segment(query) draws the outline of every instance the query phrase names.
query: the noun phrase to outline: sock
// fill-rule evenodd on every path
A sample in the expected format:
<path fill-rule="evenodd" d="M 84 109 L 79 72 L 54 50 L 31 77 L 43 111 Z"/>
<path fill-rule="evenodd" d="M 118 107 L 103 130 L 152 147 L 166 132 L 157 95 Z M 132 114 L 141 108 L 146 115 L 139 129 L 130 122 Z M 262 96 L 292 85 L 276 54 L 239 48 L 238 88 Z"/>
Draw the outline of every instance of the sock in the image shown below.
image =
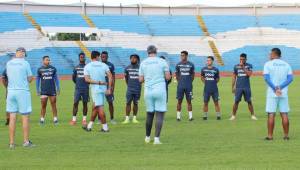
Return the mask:
<path fill-rule="evenodd" d="M 159 139 L 161 131 L 163 125 L 164 117 L 164 112 L 156 112 L 156 116 L 155 129 L 155 137 L 158 137 Z"/>
<path fill-rule="evenodd" d="M 86 121 L 87 116 L 83 116 L 83 120 Z"/>
<path fill-rule="evenodd" d="M 128 121 L 129 120 L 129 116 L 125 116 L 125 120 Z"/>
<path fill-rule="evenodd" d="M 54 117 L 53 120 L 56 121 L 59 119 L 56 117 Z"/>
<path fill-rule="evenodd" d="M 90 129 L 92 129 L 93 123 L 93 121 L 90 121 L 88 124 L 87 128 Z"/>
<path fill-rule="evenodd" d="M 208 113 L 206 112 L 204 112 L 203 117 L 208 117 Z"/>
<path fill-rule="evenodd" d="M 103 130 L 107 131 L 108 129 L 108 125 L 106 123 L 102 125 Z"/>
<path fill-rule="evenodd" d="M 180 119 L 181 117 L 181 112 L 177 111 L 177 119 Z"/>
<path fill-rule="evenodd" d="M 146 136 L 150 136 L 151 134 L 152 127 L 153 123 L 154 116 L 154 112 L 147 112 L 146 123 Z"/>
<path fill-rule="evenodd" d="M 217 117 L 221 117 L 221 113 L 220 112 L 216 112 Z"/>
<path fill-rule="evenodd" d="M 160 142 L 159 137 L 154 137 L 154 141 L 157 142 L 159 142 L 159 140 Z"/>
<path fill-rule="evenodd" d="M 189 119 L 191 119 L 193 117 L 192 112 L 193 111 L 189 111 Z"/>
<path fill-rule="evenodd" d="M 73 116 L 72 119 L 72 121 L 76 121 L 76 116 Z"/>
<path fill-rule="evenodd" d="M 43 116 L 42 118 L 41 116 L 40 121 L 43 121 L 44 123 L 45 120 Z"/>
<path fill-rule="evenodd" d="M 136 120 L 136 116 L 133 116 L 133 119 Z"/>

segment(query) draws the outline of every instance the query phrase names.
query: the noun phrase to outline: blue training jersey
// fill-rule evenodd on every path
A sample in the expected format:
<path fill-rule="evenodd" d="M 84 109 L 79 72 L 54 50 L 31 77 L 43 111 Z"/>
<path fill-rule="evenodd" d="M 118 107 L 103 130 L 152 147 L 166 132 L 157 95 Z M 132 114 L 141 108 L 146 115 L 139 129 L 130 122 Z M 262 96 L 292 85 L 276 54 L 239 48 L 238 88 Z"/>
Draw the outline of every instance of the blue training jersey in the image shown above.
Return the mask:
<path fill-rule="evenodd" d="M 4 71 L 2 73 L 2 79 L 3 79 L 7 81 L 8 78 L 7 75 L 6 69 L 4 69 Z"/>
<path fill-rule="evenodd" d="M 250 88 L 250 78 L 246 73 L 244 70 L 245 68 L 245 70 L 252 71 L 253 68 L 251 64 L 245 63 L 244 69 L 240 65 L 240 64 L 235 65 L 234 68 L 234 73 L 236 76 L 236 88 Z"/>
<path fill-rule="evenodd" d="M 111 71 L 109 69 L 109 68 L 105 63 L 98 61 L 93 61 L 89 63 L 84 67 L 84 76 L 90 76 L 91 79 L 95 81 L 100 81 L 105 82 L 106 80 L 106 73 Z M 103 93 L 107 90 L 107 86 L 105 85 L 91 84 L 91 92 L 94 93 Z"/>
<path fill-rule="evenodd" d="M 107 65 L 112 75 L 115 75 L 115 69 L 114 64 L 108 61 L 102 63 L 105 63 Z M 108 82 L 109 81 L 107 75 L 106 78 L 105 77 L 107 84 Z M 107 86 L 108 88 L 108 85 Z"/>
<path fill-rule="evenodd" d="M 50 65 L 46 66 L 44 65 L 37 69 L 37 77 L 36 84 L 37 92 L 39 92 L 42 94 L 54 94 L 52 95 L 56 94 L 56 91 L 59 91 L 59 81 L 56 68 L 54 66 Z"/>
<path fill-rule="evenodd" d="M 215 67 L 212 67 L 210 68 L 206 66 L 207 67 L 202 68 L 201 71 L 201 75 L 205 80 L 205 82 L 204 91 L 213 92 L 217 90 L 218 90 L 217 83 L 219 78 L 220 78 L 219 74 L 219 70 Z"/>
<path fill-rule="evenodd" d="M 293 74 L 292 71 L 292 69 L 288 63 L 280 59 L 274 59 L 265 63 L 264 68 L 263 74 L 269 74 L 270 76 L 271 81 L 275 86 L 279 86 L 284 82 L 287 80 L 287 76 Z M 267 97 L 277 97 L 275 93 L 272 88 L 268 86 L 267 93 Z M 288 87 L 286 87 L 282 89 L 282 93 L 281 97 L 288 97 Z"/>
<path fill-rule="evenodd" d="M 178 80 L 178 86 L 185 87 L 190 87 L 192 86 L 193 78 L 195 72 L 195 68 L 193 63 L 188 61 L 186 62 L 182 62 L 181 60 L 176 66 L 176 72 L 175 72 L 177 80 Z"/>
<path fill-rule="evenodd" d="M 145 87 L 150 87 L 150 88 L 156 85 L 161 85 L 165 87 L 165 72 L 169 72 L 169 67 L 166 61 L 163 59 L 156 57 L 149 57 L 142 61 L 142 62 L 140 66 L 139 73 L 140 76 L 144 76 L 145 83 Z"/>
<path fill-rule="evenodd" d="M 129 91 L 136 92 L 140 92 L 141 90 L 141 83 L 139 81 L 139 66 L 140 68 L 139 64 L 131 64 L 129 65 L 125 68 L 124 73 L 127 84 L 127 90 Z"/>
<path fill-rule="evenodd" d="M 89 84 L 85 81 L 84 74 L 84 70 L 85 64 L 80 64 L 76 66 L 73 71 L 72 79 L 75 84 L 75 89 L 78 90 L 88 90 L 89 88 Z"/>
<path fill-rule="evenodd" d="M 12 60 L 8 61 L 8 63 L 6 65 L 6 71 L 8 82 L 8 90 L 29 90 L 29 86 L 28 77 L 32 76 L 32 73 L 30 65 L 24 58 L 13 58 Z"/>

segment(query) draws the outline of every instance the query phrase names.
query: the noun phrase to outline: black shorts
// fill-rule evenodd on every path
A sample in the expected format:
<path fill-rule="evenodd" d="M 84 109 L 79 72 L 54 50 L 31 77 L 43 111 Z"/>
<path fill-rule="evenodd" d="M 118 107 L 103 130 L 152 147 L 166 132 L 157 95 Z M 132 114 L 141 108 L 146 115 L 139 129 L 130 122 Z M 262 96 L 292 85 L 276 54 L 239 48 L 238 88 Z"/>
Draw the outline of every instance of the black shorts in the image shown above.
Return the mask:
<path fill-rule="evenodd" d="M 249 88 L 236 88 L 235 93 L 235 102 L 240 102 L 243 96 L 244 96 L 244 100 L 247 102 L 251 102 L 251 89 Z"/>
<path fill-rule="evenodd" d="M 177 97 L 175 97 L 179 100 L 182 100 L 184 97 L 185 95 L 186 99 L 187 100 L 192 100 L 193 96 L 192 89 L 193 91 L 193 87 L 191 86 L 189 86 L 185 87 L 177 86 Z"/>
<path fill-rule="evenodd" d="M 133 101 L 134 104 L 137 104 L 140 99 L 141 93 L 137 92 L 135 92 L 127 91 L 126 94 L 126 103 L 129 104 Z"/>
<path fill-rule="evenodd" d="M 76 103 L 80 101 L 81 99 L 82 101 L 83 102 L 89 102 L 89 90 L 75 90 L 74 97 L 74 102 Z"/>
<path fill-rule="evenodd" d="M 208 103 L 210 101 L 210 97 L 212 97 L 213 101 L 215 102 L 219 100 L 219 94 L 218 90 L 214 90 L 216 91 L 204 91 L 203 95 L 204 103 Z"/>
<path fill-rule="evenodd" d="M 109 94 L 111 95 L 105 95 L 107 103 L 108 102 L 113 102 L 114 100 L 114 94 Z"/>

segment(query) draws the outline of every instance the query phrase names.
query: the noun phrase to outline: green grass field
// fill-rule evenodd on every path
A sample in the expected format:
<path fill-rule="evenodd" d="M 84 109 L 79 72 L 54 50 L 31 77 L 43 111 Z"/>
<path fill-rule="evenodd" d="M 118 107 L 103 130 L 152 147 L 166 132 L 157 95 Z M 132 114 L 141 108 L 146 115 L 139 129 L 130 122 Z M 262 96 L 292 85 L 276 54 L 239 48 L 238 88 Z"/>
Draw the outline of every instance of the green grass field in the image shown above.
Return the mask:
<path fill-rule="evenodd" d="M 210 104 L 209 121 L 202 121 L 202 92 L 203 86 L 198 77 L 194 83 L 194 91 L 193 110 L 195 121 L 189 122 L 187 117 L 186 104 L 183 105 L 183 121 L 179 122 L 175 121 L 176 115 L 176 83 L 171 84 L 169 93 L 170 100 L 161 138 L 163 145 L 157 146 L 150 144 L 146 145 L 144 141 L 145 131 L 144 127 L 145 119 L 145 109 L 143 99 L 141 98 L 139 116 L 140 124 L 121 125 L 124 115 L 125 93 L 125 83 L 122 79 L 117 81 L 115 95 L 115 112 L 118 123 L 117 125 L 110 125 L 110 134 L 99 133 L 100 125 L 95 125 L 91 134 L 83 131 L 79 123 L 74 127 L 67 124 L 71 118 L 74 86 L 71 81 L 62 81 L 62 92 L 58 99 L 58 105 L 60 125 L 55 127 L 52 123 L 52 114 L 49 106 L 47 112 L 46 125 L 42 127 L 38 125 L 40 108 L 39 99 L 33 92 L 32 96 L 33 104 L 33 112 L 31 120 L 31 139 L 37 146 L 33 148 L 21 148 L 22 136 L 20 122 L 18 124 L 16 141 L 18 145 L 15 150 L 8 150 L 8 131 L 4 124 L 5 112 L 4 87 L 0 91 L 1 97 L 0 101 L 1 105 L 0 146 L 0 169 L 44 169 L 126 169 L 130 170 L 135 169 L 299 169 L 300 151 L 300 115 L 299 90 L 300 82 L 297 76 L 290 88 L 290 104 L 292 110 L 290 114 L 291 125 L 290 132 L 291 141 L 283 141 L 281 124 L 279 116 L 277 118 L 274 141 L 268 142 L 263 140 L 266 134 L 266 115 L 264 111 L 265 99 L 265 85 L 261 77 L 252 78 L 253 101 L 259 121 L 251 121 L 246 104 L 241 102 L 237 120 L 233 122 L 229 121 L 233 99 L 231 92 L 231 78 L 222 78 L 219 84 L 223 119 L 219 122 L 215 118 L 214 108 Z M 32 93 L 35 88 L 32 83 Z M 78 117 L 81 121 L 81 111 Z"/>

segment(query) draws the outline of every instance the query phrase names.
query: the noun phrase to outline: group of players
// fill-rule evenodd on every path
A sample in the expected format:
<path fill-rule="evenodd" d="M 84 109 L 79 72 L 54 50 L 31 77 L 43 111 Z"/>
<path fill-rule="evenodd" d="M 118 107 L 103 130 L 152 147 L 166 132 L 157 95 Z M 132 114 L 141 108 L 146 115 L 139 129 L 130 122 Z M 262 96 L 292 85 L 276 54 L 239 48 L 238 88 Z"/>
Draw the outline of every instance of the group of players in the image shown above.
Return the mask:
<path fill-rule="evenodd" d="M 131 105 L 133 113 L 132 123 L 137 123 L 138 103 L 141 95 L 142 83 L 145 83 L 144 90 L 144 95 L 147 113 L 146 126 L 146 135 L 145 142 L 149 143 L 154 116 L 156 113 L 156 128 L 154 144 L 161 144 L 159 138 L 164 118 L 164 114 L 167 110 L 168 94 L 168 85 L 171 81 L 172 75 L 168 64 L 163 56 L 157 57 L 157 50 L 155 46 L 149 46 L 147 49 L 148 57 L 140 63 L 140 58 L 136 53 L 130 56 L 130 64 L 125 68 L 124 73 L 127 86 L 126 101 L 125 120 L 121 123 L 126 124 L 130 122 Z M 71 125 L 75 125 L 77 121 L 76 116 L 77 115 L 79 102 L 82 101 L 83 107 L 83 114 L 82 125 L 84 130 L 91 131 L 94 123 L 97 118 L 101 121 L 102 127 L 101 132 L 109 132 L 103 107 L 105 98 L 109 105 L 110 120 L 112 124 L 116 124 L 114 117 L 114 99 L 115 77 L 114 65 L 108 61 L 108 53 L 104 50 L 101 54 L 97 51 L 91 51 L 91 62 L 86 65 L 86 57 L 84 53 L 79 53 L 79 64 L 74 68 L 72 79 L 75 84 L 73 111 L 73 116 L 70 122 Z M 7 63 L 6 69 L 3 73 L 3 82 L 7 89 L 7 103 L 6 107 L 7 115 L 7 120 L 6 124 L 10 126 L 10 149 L 15 147 L 14 141 L 16 113 L 23 115 L 24 141 L 23 146 L 28 147 L 33 146 L 29 139 L 29 115 L 31 112 L 31 102 L 29 88 L 29 84 L 32 80 L 32 75 L 29 63 L 25 60 L 26 52 L 25 48 L 18 48 L 15 57 Z M 274 117 L 278 106 L 283 120 L 284 134 L 284 139 L 289 139 L 288 134 L 288 130 L 289 126 L 287 114 L 289 111 L 287 96 L 287 87 L 293 80 L 290 66 L 285 62 L 280 60 L 281 52 L 277 47 L 271 50 L 271 59 L 265 66 L 264 71 L 264 75 L 268 88 L 268 92 L 266 110 L 268 114 L 268 136 L 266 140 L 273 140 Z M 53 115 L 53 122 L 56 126 L 58 122 L 56 103 L 56 97 L 60 92 L 60 84 L 56 68 L 50 65 L 50 56 L 43 56 L 43 65 L 37 70 L 36 85 L 36 91 L 41 100 L 41 111 L 40 124 L 44 126 L 47 102 L 49 98 L 51 104 Z M 175 77 L 177 81 L 177 122 L 182 120 L 181 106 L 185 96 L 187 104 L 188 116 L 189 121 L 193 121 L 192 107 L 193 91 L 193 82 L 195 75 L 195 67 L 193 63 L 188 60 L 188 52 L 183 50 L 180 54 L 181 60 L 176 66 L 175 73 Z M 248 105 L 252 120 L 257 120 L 255 115 L 251 98 L 250 78 L 252 74 L 252 65 L 247 62 L 247 55 L 243 53 L 240 56 L 240 63 L 234 66 L 232 82 L 232 91 L 235 95 L 235 99 L 230 120 L 235 120 L 239 103 L 243 96 Z M 220 79 L 220 72 L 214 65 L 214 57 L 207 56 L 206 66 L 201 69 L 201 79 L 204 84 L 203 99 L 203 120 L 208 120 L 208 104 L 211 97 L 214 102 L 217 120 L 221 120 L 221 114 L 219 101 L 218 83 Z M 91 95 L 93 103 L 93 107 L 91 117 L 89 122 L 87 122 L 88 105 L 90 93 L 91 88 Z"/>

